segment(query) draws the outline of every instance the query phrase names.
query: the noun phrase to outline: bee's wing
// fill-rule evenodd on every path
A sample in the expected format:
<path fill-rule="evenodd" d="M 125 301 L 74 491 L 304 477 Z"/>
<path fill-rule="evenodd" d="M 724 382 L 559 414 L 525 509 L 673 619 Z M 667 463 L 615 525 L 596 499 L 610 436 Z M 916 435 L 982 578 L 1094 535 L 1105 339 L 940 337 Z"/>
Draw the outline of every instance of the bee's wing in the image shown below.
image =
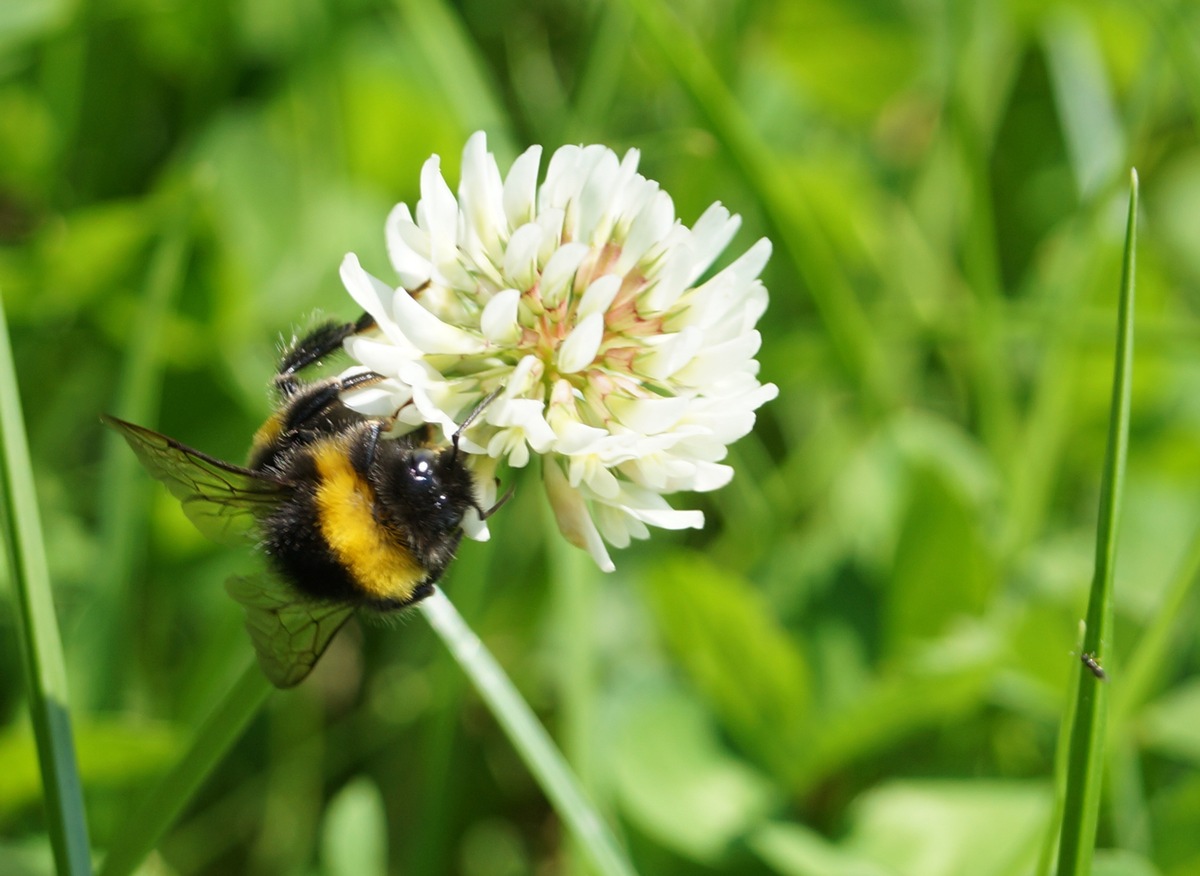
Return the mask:
<path fill-rule="evenodd" d="M 291 688 L 306 678 L 335 635 L 354 611 L 353 606 L 343 603 L 319 602 L 299 597 L 288 584 L 269 572 L 250 577 L 234 577 L 227 581 L 226 588 L 232 597 L 244 606 L 246 614 L 246 624 L 258 656 L 260 665 L 270 681 L 278 688 Z"/>
<path fill-rule="evenodd" d="M 277 505 L 289 489 L 288 482 L 219 460 L 152 430 L 103 414 L 101 421 L 118 431 L 129 444 L 145 468 L 179 500 L 185 513 L 203 534 L 217 542 L 236 543 L 242 540 L 253 524 Z"/>

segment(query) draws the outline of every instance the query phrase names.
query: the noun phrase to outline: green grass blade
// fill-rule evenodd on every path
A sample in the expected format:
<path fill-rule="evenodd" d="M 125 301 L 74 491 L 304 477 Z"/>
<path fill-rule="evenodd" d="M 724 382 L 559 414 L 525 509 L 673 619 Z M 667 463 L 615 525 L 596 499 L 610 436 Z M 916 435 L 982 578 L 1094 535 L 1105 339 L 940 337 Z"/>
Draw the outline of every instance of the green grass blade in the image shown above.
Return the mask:
<path fill-rule="evenodd" d="M 149 483 L 122 437 L 112 430 L 104 430 L 100 493 L 104 502 L 100 519 L 100 541 L 105 550 L 103 567 L 98 573 L 92 623 L 87 630 L 93 701 L 112 708 L 119 688 L 113 675 L 122 664 L 115 652 L 129 640 L 131 621 L 126 610 L 127 586 L 144 530 L 134 520 L 143 513 Z M 190 247 L 191 198 L 174 215 L 157 246 L 149 267 L 137 316 L 128 337 L 120 381 L 109 412 L 139 424 L 154 424 L 157 420 L 163 368 L 162 343 L 169 314 L 183 284 Z"/>
<path fill-rule="evenodd" d="M 657 0 L 625 0 L 658 52 L 674 72 L 715 135 L 720 140 L 768 216 L 824 322 L 841 365 L 849 377 L 863 386 L 867 400 L 884 407 L 896 396 L 892 373 L 884 366 L 883 350 L 823 227 L 802 193 L 760 136 L 693 33 Z"/>
<path fill-rule="evenodd" d="M 1118 525 L 1128 445 L 1132 374 L 1136 229 L 1138 185 L 1136 171 L 1131 174 L 1130 200 L 1119 306 L 1113 390 L 1105 464 L 1102 478 L 1094 576 L 1090 593 L 1082 652 L 1093 657 L 1102 667 L 1110 650 L 1113 618 L 1113 577 Z M 1082 876 L 1090 872 L 1103 780 L 1105 723 L 1108 687 L 1081 662 L 1068 758 L 1057 876 Z"/>
<path fill-rule="evenodd" d="M 13 358 L 3 306 L 0 301 L 0 482 L 3 499 L 3 517 L 16 600 L 15 618 L 44 790 L 45 815 L 58 872 L 67 876 L 91 873 L 90 848 L 81 783 L 78 771 L 69 714 L 66 674 L 61 642 L 57 624 Z"/>
<path fill-rule="evenodd" d="M 127 876 L 136 869 L 174 823 L 201 785 L 240 737 L 246 725 L 260 709 L 273 689 L 255 661 L 253 660 L 196 732 L 191 746 L 178 763 L 114 833 L 114 841 L 100 871 L 100 876 Z"/>
<path fill-rule="evenodd" d="M 487 130 L 489 147 L 502 163 L 515 157 L 516 153 L 511 121 L 481 55 L 455 12 L 446 4 L 437 0 L 395 0 L 413 37 L 412 44 L 423 51 L 423 61 L 441 87 L 459 119 L 471 130 Z"/>
<path fill-rule="evenodd" d="M 602 574 L 588 553 L 574 546 L 561 537 L 552 515 L 544 515 L 545 526 L 553 531 L 548 532 L 549 558 L 554 585 L 552 605 L 555 618 L 555 652 L 561 656 L 556 662 L 556 679 L 559 701 L 557 720 L 558 738 L 562 741 L 563 751 L 578 778 L 583 791 L 596 802 L 596 782 L 594 729 L 596 725 L 596 681 L 597 671 L 595 617 Z M 570 874 L 588 873 L 588 869 L 583 865 L 584 851 L 575 843 L 570 850 L 570 865 L 563 871 Z"/>
<path fill-rule="evenodd" d="M 545 730 L 498 664 L 439 588 L 432 595 L 418 604 L 419 609 L 466 673 L 527 765 L 597 873 L 607 876 L 631 876 L 635 872 L 608 829 L 581 792 L 577 781 Z"/>

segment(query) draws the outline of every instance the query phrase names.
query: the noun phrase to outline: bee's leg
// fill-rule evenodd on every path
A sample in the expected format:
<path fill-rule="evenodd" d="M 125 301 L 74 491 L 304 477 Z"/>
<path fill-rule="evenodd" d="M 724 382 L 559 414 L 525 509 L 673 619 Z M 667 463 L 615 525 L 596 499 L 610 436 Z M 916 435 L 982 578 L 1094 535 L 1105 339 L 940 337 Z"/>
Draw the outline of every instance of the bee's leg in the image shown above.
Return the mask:
<path fill-rule="evenodd" d="M 374 462 L 376 450 L 383 434 L 390 431 L 400 412 L 398 408 L 393 414 L 387 417 L 374 418 L 367 421 L 368 436 L 362 452 L 362 471 L 369 471 Z"/>
<path fill-rule="evenodd" d="M 473 506 L 478 513 L 481 520 L 485 520 L 491 516 L 510 500 L 514 493 L 515 489 L 515 482 L 508 489 L 491 507 L 485 510 L 476 504 Z M 497 486 L 500 481 L 497 480 Z"/>
<path fill-rule="evenodd" d="M 356 322 L 340 324 L 331 322 L 319 326 L 290 346 L 281 359 L 274 382 L 276 387 L 286 399 L 298 393 L 302 386 L 296 377 L 297 373 L 338 349 L 347 337 L 366 331 L 375 326 L 375 319 L 365 312 Z"/>
<path fill-rule="evenodd" d="M 431 579 L 427 580 L 415 589 L 409 599 L 407 604 L 412 605 L 426 598 L 432 594 L 435 588 L 435 581 Z"/>
<path fill-rule="evenodd" d="M 286 410 L 286 419 L 282 425 L 285 430 L 303 429 L 307 425 L 327 412 L 332 407 L 340 403 L 340 393 L 381 381 L 383 376 L 374 372 L 363 372 L 343 378 L 325 381 L 301 386 Z M 389 425 L 394 416 L 386 421 Z"/>

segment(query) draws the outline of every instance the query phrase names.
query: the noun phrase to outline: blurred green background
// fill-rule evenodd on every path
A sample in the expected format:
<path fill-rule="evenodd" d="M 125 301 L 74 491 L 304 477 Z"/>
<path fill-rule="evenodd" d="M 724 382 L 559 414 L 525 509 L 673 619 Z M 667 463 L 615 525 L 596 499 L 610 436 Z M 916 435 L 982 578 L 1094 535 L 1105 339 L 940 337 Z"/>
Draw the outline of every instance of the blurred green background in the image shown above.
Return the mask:
<path fill-rule="evenodd" d="M 859 0 L 624 0 L 617 2 L 374 0 L 4 0 L 0 5 L 0 289 L 13 334 L 64 639 L 93 844 L 100 850 L 249 659 L 251 648 L 221 581 L 254 558 L 207 544 L 96 417 L 103 410 L 138 420 L 224 458 L 239 460 L 270 404 L 265 388 L 280 341 L 323 315 L 356 316 L 336 272 L 346 250 L 388 278 L 382 220 L 397 200 L 415 204 L 420 163 L 436 151 L 453 185 L 465 137 L 483 127 L 503 167 L 529 143 L 598 142 L 642 151 L 642 172 L 662 183 L 688 224 L 716 199 L 746 219 L 723 264 L 764 234 L 775 241 L 761 361 L 781 393 L 731 455 L 739 475 L 719 494 L 679 498 L 709 515 L 703 533 L 661 533 L 614 556 L 619 570 L 606 577 L 552 536 L 541 488 L 528 474 L 485 545 L 466 543 L 444 586 L 562 743 L 644 874 L 781 874 L 785 876 L 1001 876 L 1033 873 L 1050 821 L 1054 748 L 1074 675 L 1092 557 L 1130 166 L 1143 179 L 1133 428 L 1118 570 L 1108 780 L 1096 873 L 1178 876 L 1200 872 L 1200 689 L 1195 577 L 1200 545 L 1200 5 L 1182 0 Z M 560 875 L 584 872 L 535 783 L 424 624 L 412 619 L 344 632 L 308 684 L 272 698 L 149 863 L 146 873 Z M 47 873 L 48 856 L 9 603 L 0 604 L 0 872 Z"/>

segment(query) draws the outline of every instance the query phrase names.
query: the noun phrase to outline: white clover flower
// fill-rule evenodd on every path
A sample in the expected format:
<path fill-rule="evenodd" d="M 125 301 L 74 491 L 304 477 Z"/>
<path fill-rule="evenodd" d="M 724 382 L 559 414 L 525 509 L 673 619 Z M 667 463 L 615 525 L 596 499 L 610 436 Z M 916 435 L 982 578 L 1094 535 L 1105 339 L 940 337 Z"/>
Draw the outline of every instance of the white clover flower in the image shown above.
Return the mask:
<path fill-rule="evenodd" d="M 602 145 L 560 147 L 551 157 L 544 182 L 537 184 L 541 147 L 527 149 L 503 178 L 481 132 L 466 143 L 457 200 L 441 174 L 436 154 L 424 164 L 415 215 L 400 203 L 386 221 L 387 245 L 400 285 L 394 288 L 367 273 L 352 253 L 343 260 L 340 277 L 356 302 L 377 320 L 378 330 L 348 339 L 346 349 L 362 367 L 384 375 L 384 381 L 347 395 L 346 404 L 368 415 L 387 415 L 399 410 L 401 424 L 436 423 L 449 435 L 486 394 L 504 387 L 460 442 L 489 501 L 499 459 L 521 468 L 536 454 L 559 527 L 570 542 L 587 550 L 604 571 L 614 568 L 604 543 L 619 547 L 648 535 L 648 526 L 675 529 L 703 527 L 701 511 L 673 509 L 663 496 L 677 491 L 713 491 L 729 482 L 733 469 L 721 463 L 728 445 L 752 429 L 756 408 L 777 395 L 776 386 L 757 381 L 758 323 L 767 305 L 767 292 L 758 278 L 772 249 L 765 238 L 705 282 L 696 285 L 737 231 L 741 218 L 713 203 L 690 229 L 677 221 L 670 196 L 637 172 L 638 152 L 632 149 L 622 159 Z M 481 521 L 475 520 L 468 534 L 487 537 Z"/>

